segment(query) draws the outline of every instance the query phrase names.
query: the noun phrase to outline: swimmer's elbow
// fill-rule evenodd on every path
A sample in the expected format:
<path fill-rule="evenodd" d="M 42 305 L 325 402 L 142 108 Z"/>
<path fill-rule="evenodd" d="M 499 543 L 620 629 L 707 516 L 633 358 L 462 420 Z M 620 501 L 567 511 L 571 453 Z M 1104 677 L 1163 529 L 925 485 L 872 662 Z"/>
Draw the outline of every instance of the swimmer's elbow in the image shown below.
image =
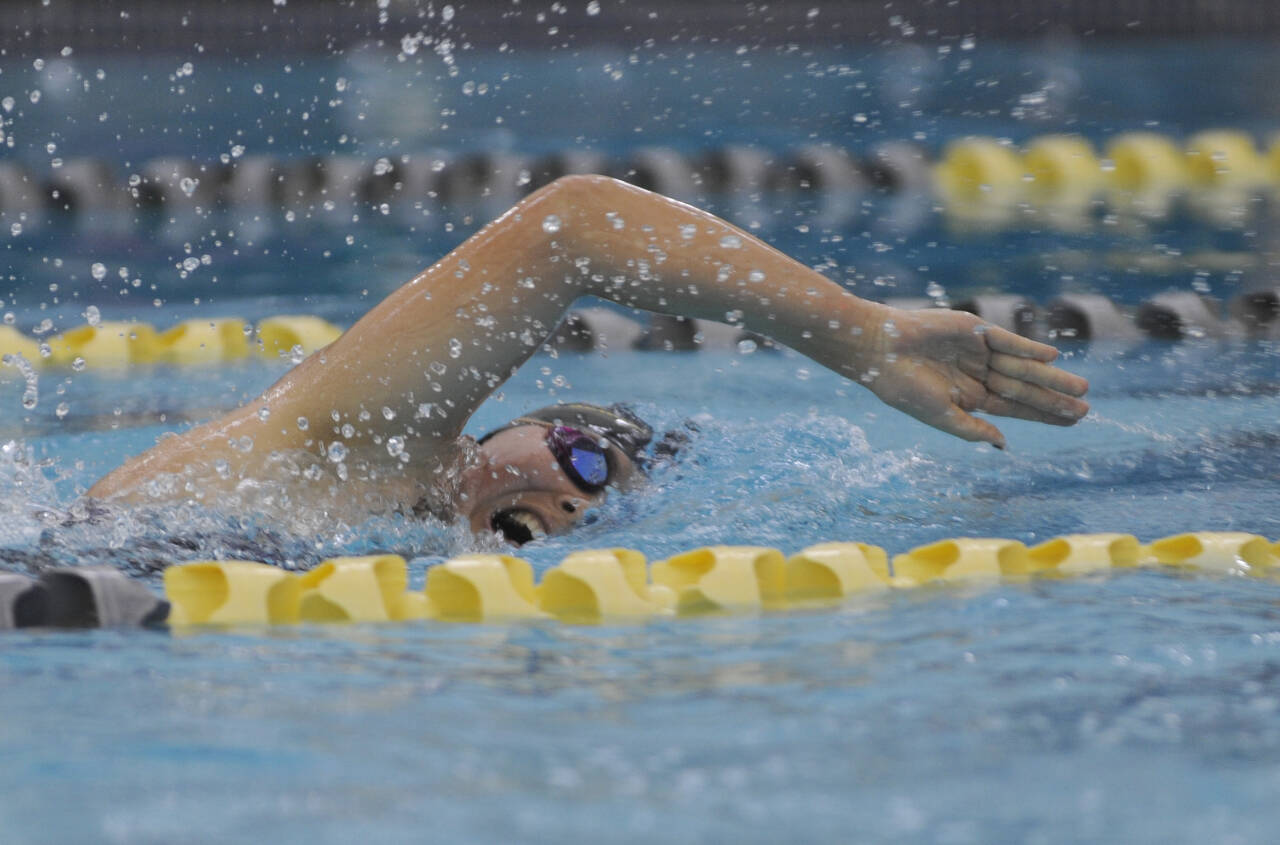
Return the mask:
<path fill-rule="evenodd" d="M 616 178 L 595 174 L 572 174 L 559 177 L 530 197 L 546 200 L 551 200 L 569 209 L 587 209 L 604 204 L 612 204 L 622 195 L 636 192 L 641 190 Z"/>

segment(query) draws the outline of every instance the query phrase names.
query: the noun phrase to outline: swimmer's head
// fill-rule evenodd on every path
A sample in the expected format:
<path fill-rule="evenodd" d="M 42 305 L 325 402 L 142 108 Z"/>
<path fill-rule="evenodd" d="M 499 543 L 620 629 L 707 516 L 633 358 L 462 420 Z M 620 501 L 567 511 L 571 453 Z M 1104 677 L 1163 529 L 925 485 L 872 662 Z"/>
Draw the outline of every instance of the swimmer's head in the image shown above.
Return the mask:
<path fill-rule="evenodd" d="M 530 412 L 485 435 L 478 441 L 480 461 L 467 471 L 463 491 L 467 498 L 458 507 L 476 533 L 499 533 L 508 541 L 519 545 L 542 536 L 564 532 L 578 523 L 589 508 L 603 504 L 608 488 L 629 489 L 643 476 L 644 450 L 652 438 L 653 430 L 623 405 L 605 407 L 581 403 L 549 406 Z"/>

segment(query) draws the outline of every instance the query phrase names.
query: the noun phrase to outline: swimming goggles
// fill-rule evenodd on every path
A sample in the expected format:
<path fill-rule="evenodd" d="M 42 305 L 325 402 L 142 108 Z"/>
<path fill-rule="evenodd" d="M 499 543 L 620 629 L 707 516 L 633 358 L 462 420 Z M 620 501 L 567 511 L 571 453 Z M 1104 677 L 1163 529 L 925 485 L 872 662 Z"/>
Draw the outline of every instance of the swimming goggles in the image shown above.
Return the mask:
<path fill-rule="evenodd" d="M 609 478 L 609 463 L 606 450 L 600 443 L 600 439 L 571 426 L 555 425 L 547 429 L 546 442 L 561 469 L 573 484 L 589 495 L 598 493 L 607 485 Z"/>

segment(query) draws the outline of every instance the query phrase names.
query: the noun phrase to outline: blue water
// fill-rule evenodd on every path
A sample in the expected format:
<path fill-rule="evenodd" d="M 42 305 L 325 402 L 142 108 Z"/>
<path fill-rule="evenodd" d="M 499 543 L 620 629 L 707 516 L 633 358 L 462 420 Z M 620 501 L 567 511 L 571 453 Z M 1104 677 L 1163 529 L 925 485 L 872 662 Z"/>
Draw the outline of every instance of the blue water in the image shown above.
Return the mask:
<path fill-rule="evenodd" d="M 1277 695 L 1280 581 L 1142 570 L 1109 576 L 923 589 L 857 600 L 843 610 L 601 627 L 398 625 L 200 632 L 9 632 L 0 638 L 0 828 L 5 842 L 452 841 L 610 841 L 1271 842 L 1280 819 L 1280 699 Z M 880 406 L 868 393 L 787 352 L 539 354 L 472 421 L 475 432 L 554 399 L 630 400 L 662 430 L 693 422 L 699 430 L 677 464 L 659 469 L 643 491 L 608 503 L 583 529 L 521 550 L 542 571 L 572 549 L 625 544 L 654 558 L 706 543 L 762 543 L 792 551 L 814 541 L 856 538 L 898 551 L 947 536 L 1009 536 L 1030 543 L 1068 531 L 1128 531 L 1146 540 L 1183 530 L 1232 529 L 1280 538 L 1280 351 L 1275 342 L 1064 346 L 1064 366 L 1091 378 L 1094 414 L 1069 431 L 1007 422 L 1008 452 L 951 440 Z M 20 408 L 21 383 L 0 371 L 0 567 L 110 561 L 155 586 L 157 564 L 253 548 L 274 562 L 305 567 L 324 555 L 382 549 L 405 553 L 419 587 L 427 566 L 478 542 L 451 527 L 387 517 L 348 527 L 308 514 L 289 526 L 193 508 L 121 513 L 95 523 L 63 524 L 80 490 L 163 432 L 252 397 L 284 372 L 284 363 L 256 362 L 210 370 L 44 372 L 37 408 Z M 5 242 L 4 310 L 25 330 L 78 324 L 86 305 L 165 326 L 184 317 L 313 311 L 345 323 L 476 227 L 491 210 L 450 208 L 423 220 L 376 216 L 326 225 L 226 212 L 192 221 L 101 217 L 35 222 Z M 1271 250 L 1263 211 L 1242 227 L 1211 226 L 1189 214 L 1133 232 L 1097 220 L 1083 232 L 956 233 L 934 211 L 894 224 L 883 198 L 836 209 L 814 200 L 765 197 L 752 206 L 713 205 L 866 294 L 921 293 L 931 280 L 955 295 L 989 284 L 1044 300 L 1061 290 L 1098 290 L 1130 303 L 1173 284 L 1227 297 L 1260 280 Z M 1085 45 L 1050 67 L 1074 69 L 1079 84 L 1060 110 L 1015 118 L 1020 95 L 1043 89 L 1044 49 L 978 45 L 971 70 L 1006 87 L 962 83 L 959 49 L 925 68 L 927 118 L 876 101 L 886 138 L 923 131 L 932 145 L 961 130 L 1025 136 L 1072 125 L 1097 135 L 1155 120 L 1168 131 L 1267 122 L 1270 92 L 1245 81 L 1267 70 L 1266 45 L 1146 46 Z M 629 119 L 671 100 L 673 119 L 647 127 L 642 140 L 699 145 L 705 126 L 783 146 L 820 132 L 848 142 L 851 104 L 873 96 L 825 67 L 845 64 L 882 83 L 895 49 L 841 57 L 779 54 L 746 70 L 705 51 L 693 65 L 719 75 L 645 88 L 689 60 L 652 54 L 623 76 L 631 96 L 584 84 L 570 101 L 618 109 L 588 141 L 621 148 Z M 328 151 L 346 126 L 316 118 L 311 136 L 291 109 L 329 89 L 357 58 L 206 69 L 174 101 L 204 116 L 180 141 L 213 157 L 237 129 L 289 152 Z M 67 154 L 94 152 L 132 161 L 174 150 L 167 105 L 157 94 L 177 85 L 169 59 L 114 60 L 116 149 L 100 140 L 72 87 L 61 112 L 24 109 L 12 155 L 38 159 L 51 132 Z M 555 75 L 516 60 L 499 106 L 462 107 L 451 129 L 414 127 L 377 105 L 357 152 L 370 155 L 392 142 L 563 145 L 582 124 L 546 125 L 546 110 L 516 108 Z M 360 84 L 432 84 L 431 112 L 471 102 L 455 88 L 474 75 L 498 83 L 499 59 L 461 53 L 461 77 L 419 76 L 375 55 Z M 1236 251 L 1241 270 L 1130 272 L 1117 253 Z M 285 98 L 279 109 L 222 93 L 261 81 Z M 736 95 L 695 109 L 674 101 L 715 84 Z M 780 78 L 778 99 L 737 120 L 744 94 L 764 98 Z M 174 264 L 205 253 L 211 262 L 183 278 Z M 842 94 L 821 107 L 793 107 L 826 94 Z M 1184 96 L 1194 83 L 1215 96 Z M 30 64 L 4 67 L 10 81 Z"/>

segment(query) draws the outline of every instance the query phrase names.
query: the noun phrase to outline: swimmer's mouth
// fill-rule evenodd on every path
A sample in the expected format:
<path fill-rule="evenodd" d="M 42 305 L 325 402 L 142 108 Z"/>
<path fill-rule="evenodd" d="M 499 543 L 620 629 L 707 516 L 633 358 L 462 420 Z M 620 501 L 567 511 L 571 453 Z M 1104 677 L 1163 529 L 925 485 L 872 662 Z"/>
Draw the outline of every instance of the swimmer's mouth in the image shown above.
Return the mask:
<path fill-rule="evenodd" d="M 529 511 L 521 509 L 505 509 L 495 513 L 491 519 L 491 528 L 496 532 L 501 533 L 505 540 L 518 546 L 547 536 L 548 531 L 537 516 Z"/>

